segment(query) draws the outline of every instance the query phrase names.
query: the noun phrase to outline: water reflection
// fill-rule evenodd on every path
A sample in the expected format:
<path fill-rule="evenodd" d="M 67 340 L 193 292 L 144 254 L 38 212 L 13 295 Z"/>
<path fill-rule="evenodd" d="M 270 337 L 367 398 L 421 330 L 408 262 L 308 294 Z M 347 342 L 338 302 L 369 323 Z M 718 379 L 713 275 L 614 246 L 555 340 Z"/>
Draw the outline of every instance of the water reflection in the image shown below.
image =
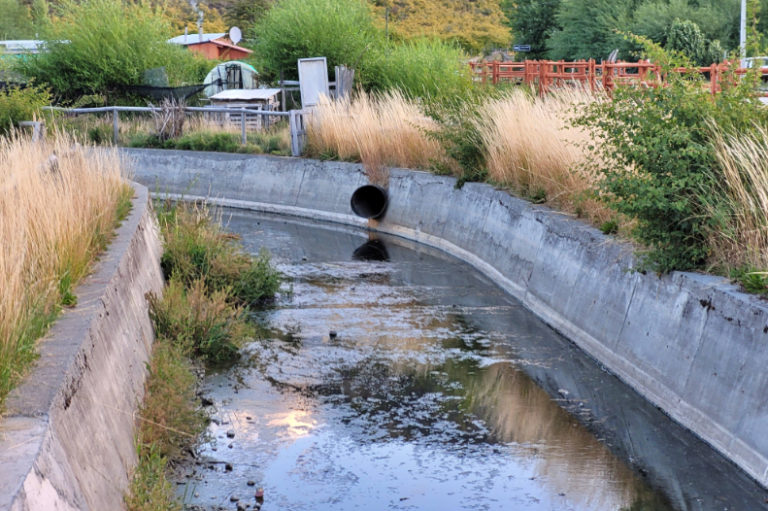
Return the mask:
<path fill-rule="evenodd" d="M 721 511 L 766 509 L 764 495 L 752 482 L 601 369 L 588 358 L 467 267 L 421 247 L 407 251 L 398 240 L 386 238 L 387 261 L 348 259 L 363 238 L 355 233 L 333 231 L 283 222 L 255 226 L 246 218 L 238 227 L 255 251 L 265 242 L 292 280 L 293 294 L 259 317 L 265 323 L 264 340 L 249 346 L 242 366 L 208 378 L 206 392 L 217 404 L 221 421 L 211 426 L 210 435 L 221 442 L 203 446 L 202 457 L 232 462 L 234 471 L 213 470 L 192 476 L 198 479 L 189 502 L 227 506 L 230 494 L 242 494 L 247 479 L 255 480 L 268 492 L 263 509 L 358 509 L 372 506 L 382 509 L 485 509 L 650 511 L 667 509 Z M 237 432 L 231 449 L 221 449 L 229 427 Z M 664 488 L 673 503 L 650 486 Z"/>
<path fill-rule="evenodd" d="M 353 254 L 353 259 L 363 261 L 389 261 L 389 254 L 386 246 L 383 241 L 376 239 L 372 239 L 356 248 Z"/>

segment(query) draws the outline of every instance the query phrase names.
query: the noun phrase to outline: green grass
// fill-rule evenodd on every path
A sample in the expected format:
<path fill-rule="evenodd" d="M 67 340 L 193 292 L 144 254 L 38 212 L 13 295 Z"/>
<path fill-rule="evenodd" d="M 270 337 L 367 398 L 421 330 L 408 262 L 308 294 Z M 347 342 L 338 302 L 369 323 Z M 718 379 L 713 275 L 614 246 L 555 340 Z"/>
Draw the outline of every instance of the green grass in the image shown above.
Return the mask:
<path fill-rule="evenodd" d="M 280 287 L 280 274 L 271 266 L 269 253 L 262 251 L 256 258 L 245 252 L 236 238 L 226 233 L 211 218 L 210 213 L 205 205 L 171 204 L 160 205 L 158 217 L 165 240 L 165 250 L 160 264 L 169 279 L 176 278 L 188 286 L 201 279 L 210 292 L 227 291 L 230 300 L 239 305 L 248 306 L 257 305 L 273 297 Z"/>
<path fill-rule="evenodd" d="M 141 147 L 186 150 L 257 154 L 290 155 L 290 143 L 285 137 L 278 133 L 279 129 L 273 129 L 265 132 L 246 134 L 246 144 L 241 144 L 241 135 L 236 133 L 204 130 L 189 132 L 177 138 L 173 138 L 163 141 L 155 135 L 144 133 L 137 133 L 131 136 L 127 144 L 131 147 Z"/>

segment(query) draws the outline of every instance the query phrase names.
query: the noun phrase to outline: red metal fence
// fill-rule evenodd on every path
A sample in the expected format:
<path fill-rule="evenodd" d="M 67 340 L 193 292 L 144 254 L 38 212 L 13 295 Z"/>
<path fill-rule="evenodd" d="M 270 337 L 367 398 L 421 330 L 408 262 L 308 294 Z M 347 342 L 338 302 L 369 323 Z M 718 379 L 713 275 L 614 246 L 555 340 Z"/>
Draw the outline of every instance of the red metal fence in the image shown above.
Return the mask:
<path fill-rule="evenodd" d="M 594 91 L 600 89 L 610 92 L 618 85 L 637 85 L 651 87 L 664 83 L 664 77 L 661 67 L 648 61 L 630 62 L 609 62 L 597 63 L 593 59 L 573 62 L 528 60 L 521 62 L 471 62 L 470 66 L 475 79 L 484 83 L 498 84 L 504 82 L 516 82 L 536 87 L 540 95 L 544 95 L 554 87 L 577 83 Z M 743 68 L 732 68 L 729 62 L 691 69 L 684 68 L 676 69 L 677 72 L 698 72 L 708 77 L 710 91 L 714 94 L 720 90 L 723 77 L 730 70 L 738 75 L 744 75 L 748 70 Z M 768 74 L 768 67 L 760 71 L 764 76 Z"/>

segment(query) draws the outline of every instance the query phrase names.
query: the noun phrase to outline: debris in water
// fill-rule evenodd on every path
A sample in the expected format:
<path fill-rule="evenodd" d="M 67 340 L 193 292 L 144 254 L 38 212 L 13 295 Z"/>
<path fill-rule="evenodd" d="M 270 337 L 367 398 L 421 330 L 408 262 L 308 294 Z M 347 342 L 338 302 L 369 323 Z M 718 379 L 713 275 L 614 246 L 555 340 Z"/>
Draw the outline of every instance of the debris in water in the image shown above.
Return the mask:
<path fill-rule="evenodd" d="M 256 486 L 256 481 L 248 481 L 248 482 L 244 484 L 247 484 L 249 486 Z"/>
<path fill-rule="evenodd" d="M 233 468 L 232 464 L 228 463 L 226 463 L 225 466 L 225 471 L 232 471 L 233 469 Z"/>
<path fill-rule="evenodd" d="M 235 431 L 232 429 L 231 429 L 226 432 L 226 436 L 229 438 L 234 438 L 235 436 Z"/>
<path fill-rule="evenodd" d="M 333 339 L 337 337 L 337 332 L 335 330 L 331 330 L 329 333 L 329 337 L 332 339 Z"/>

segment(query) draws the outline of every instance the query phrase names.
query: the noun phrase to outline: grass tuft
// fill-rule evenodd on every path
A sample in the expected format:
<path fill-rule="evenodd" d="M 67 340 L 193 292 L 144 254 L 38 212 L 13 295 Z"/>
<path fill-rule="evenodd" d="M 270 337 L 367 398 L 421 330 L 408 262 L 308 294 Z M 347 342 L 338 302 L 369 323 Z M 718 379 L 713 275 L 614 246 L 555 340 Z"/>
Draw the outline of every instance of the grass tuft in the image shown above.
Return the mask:
<path fill-rule="evenodd" d="M 165 250 L 161 262 L 163 270 L 169 279 L 178 279 L 189 287 L 200 279 L 210 292 L 226 291 L 233 301 L 244 306 L 256 305 L 274 296 L 281 283 L 280 274 L 271 266 L 269 254 L 263 250 L 256 258 L 244 251 L 236 239 L 224 232 L 212 218 L 207 206 L 198 204 L 172 204 L 167 203 L 159 208 L 159 219 L 165 239 Z"/>
<path fill-rule="evenodd" d="M 433 161 L 445 159 L 438 143 L 426 137 L 425 131 L 436 129 L 435 122 L 422 113 L 417 103 L 396 90 L 380 94 L 359 92 L 354 98 L 335 100 L 323 98 L 309 119 L 307 154 L 323 159 L 334 158 L 349 161 L 361 161 L 369 173 L 378 174 L 386 167 L 396 167 L 422 169 L 430 168 Z"/>

